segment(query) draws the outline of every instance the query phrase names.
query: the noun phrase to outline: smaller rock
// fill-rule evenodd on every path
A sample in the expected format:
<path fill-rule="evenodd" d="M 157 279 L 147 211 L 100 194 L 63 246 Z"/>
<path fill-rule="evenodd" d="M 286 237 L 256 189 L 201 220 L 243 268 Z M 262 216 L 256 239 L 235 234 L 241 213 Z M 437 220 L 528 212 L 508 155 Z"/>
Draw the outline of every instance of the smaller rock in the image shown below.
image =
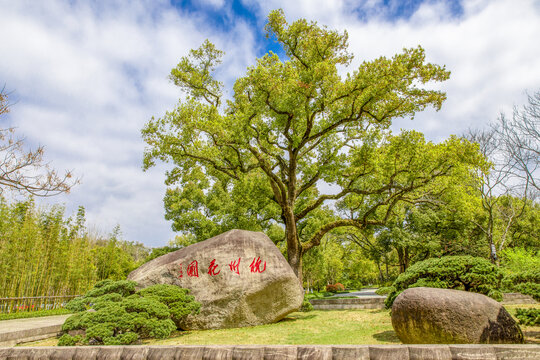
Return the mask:
<path fill-rule="evenodd" d="M 523 335 L 517 323 L 500 303 L 484 295 L 470 292 L 456 290 L 419 287 L 407 289 L 398 296 L 392 305 L 392 325 L 401 341 L 407 344 L 486 344 L 523 343 Z"/>

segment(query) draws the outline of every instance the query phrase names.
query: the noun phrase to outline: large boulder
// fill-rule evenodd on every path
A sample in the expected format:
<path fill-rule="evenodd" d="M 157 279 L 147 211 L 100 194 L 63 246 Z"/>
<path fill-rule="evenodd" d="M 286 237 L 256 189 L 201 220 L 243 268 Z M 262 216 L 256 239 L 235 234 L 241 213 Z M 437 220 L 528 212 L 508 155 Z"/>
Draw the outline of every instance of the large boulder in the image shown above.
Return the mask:
<path fill-rule="evenodd" d="M 448 344 L 464 343 L 469 344 L 523 343 L 523 335 L 518 325 L 501 304 L 490 298 L 481 294 L 456 290 L 420 287 L 406 289 L 395 300 L 392 307 L 392 325 L 401 341 L 407 344 L 439 344 L 443 343 Z"/>
<path fill-rule="evenodd" d="M 299 309 L 303 300 L 303 290 L 291 267 L 271 240 L 263 233 L 240 230 L 232 230 L 215 237 L 157 258 L 143 265 L 129 274 L 128 279 L 136 281 L 142 288 L 157 284 L 173 284 L 190 290 L 195 299 L 201 303 L 201 310 L 199 315 L 189 315 L 181 325 L 181 329 L 210 329 L 252 326 L 276 322 L 290 313 Z"/>

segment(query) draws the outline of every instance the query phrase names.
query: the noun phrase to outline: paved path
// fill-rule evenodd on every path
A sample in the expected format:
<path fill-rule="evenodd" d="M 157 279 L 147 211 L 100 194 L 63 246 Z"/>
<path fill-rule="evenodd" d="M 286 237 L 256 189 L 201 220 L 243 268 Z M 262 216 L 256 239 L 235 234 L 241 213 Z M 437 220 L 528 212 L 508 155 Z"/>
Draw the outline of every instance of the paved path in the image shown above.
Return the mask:
<path fill-rule="evenodd" d="M 66 315 L 62 315 L 31 318 L 7 320 L 0 321 L 0 346 L 11 346 L 21 342 L 32 341 L 54 336 L 61 331 L 61 327 L 65 320 L 70 314 Z"/>
<path fill-rule="evenodd" d="M 347 293 L 337 294 L 331 297 L 344 297 L 348 296 L 365 297 L 370 297 L 385 298 L 385 296 L 382 296 L 375 293 L 377 289 L 373 288 L 366 288 L 368 289 L 363 289 L 357 292 L 353 292 Z"/>

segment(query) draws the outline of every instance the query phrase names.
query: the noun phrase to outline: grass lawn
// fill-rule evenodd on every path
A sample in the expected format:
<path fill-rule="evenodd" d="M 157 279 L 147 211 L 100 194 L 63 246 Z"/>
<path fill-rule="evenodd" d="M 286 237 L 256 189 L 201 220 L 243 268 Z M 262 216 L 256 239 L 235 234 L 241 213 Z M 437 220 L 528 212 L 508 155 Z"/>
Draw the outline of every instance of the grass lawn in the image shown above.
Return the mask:
<path fill-rule="evenodd" d="M 313 311 L 306 313 L 297 312 L 291 314 L 278 323 L 244 328 L 214 330 L 174 332 L 169 339 L 155 340 L 143 340 L 143 345 L 196 345 L 259 344 L 263 345 L 278 344 L 286 345 L 305 344 L 399 344 L 400 342 L 392 328 L 389 310 L 336 310 L 334 311 Z M 540 344 L 540 326 L 521 326 L 527 343 Z M 48 339 L 26 344 L 24 346 L 53 346 L 57 345 L 57 339 Z M 505 305 L 511 315 L 515 315 L 515 308 L 540 307 L 540 305 Z"/>
<path fill-rule="evenodd" d="M 306 313 L 297 312 L 291 314 L 278 323 L 252 327 L 244 328 L 198 331 L 175 332 L 171 338 L 163 340 L 152 340 L 144 341 L 144 344 L 153 345 L 171 345 L 184 344 L 195 345 L 218 344 L 355 344 L 395 344 L 400 342 L 392 328 L 388 310 L 342 310 L 340 311 L 313 311 Z"/>

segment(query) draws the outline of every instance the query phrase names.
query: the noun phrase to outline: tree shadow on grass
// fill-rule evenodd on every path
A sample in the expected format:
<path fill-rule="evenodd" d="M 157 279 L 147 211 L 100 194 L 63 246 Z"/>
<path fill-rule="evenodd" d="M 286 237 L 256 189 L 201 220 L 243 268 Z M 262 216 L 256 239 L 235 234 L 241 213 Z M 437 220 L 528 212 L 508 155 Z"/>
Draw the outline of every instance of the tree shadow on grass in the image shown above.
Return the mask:
<path fill-rule="evenodd" d="M 311 319 L 316 317 L 316 315 L 312 314 L 297 314 L 293 315 L 290 315 L 286 317 L 279 321 L 280 322 L 288 322 L 300 320 L 306 320 Z"/>
<path fill-rule="evenodd" d="M 395 343 L 401 343 L 395 332 L 392 330 L 387 330 L 389 331 L 384 331 L 379 333 L 373 334 L 373 336 L 376 340 L 381 341 Z"/>

